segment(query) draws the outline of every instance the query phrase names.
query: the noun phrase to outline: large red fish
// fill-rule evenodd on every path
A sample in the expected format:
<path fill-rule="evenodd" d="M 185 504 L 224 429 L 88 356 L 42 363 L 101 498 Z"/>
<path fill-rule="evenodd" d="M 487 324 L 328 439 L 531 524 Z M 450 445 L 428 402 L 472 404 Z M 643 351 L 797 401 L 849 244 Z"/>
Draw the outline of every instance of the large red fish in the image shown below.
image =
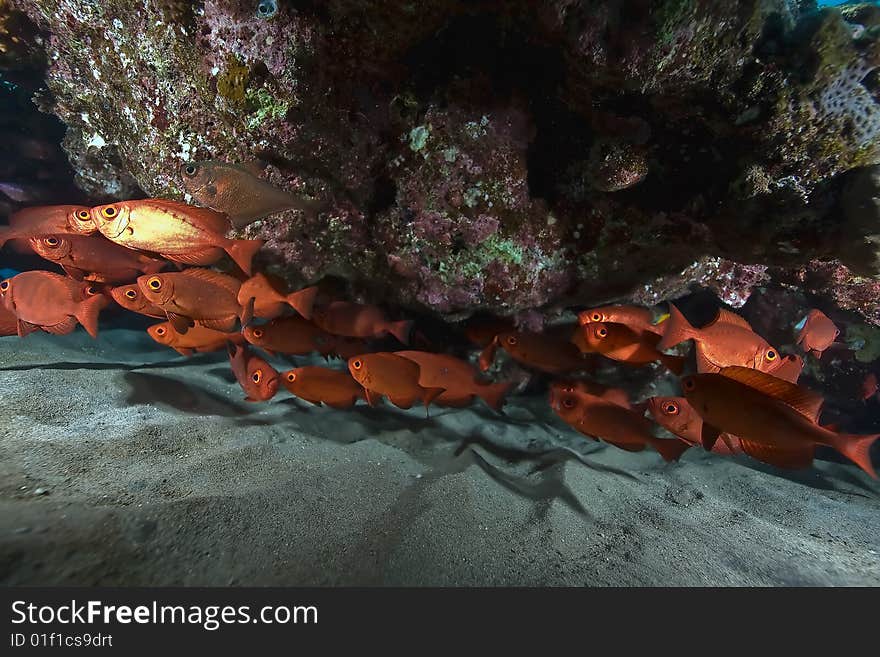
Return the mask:
<path fill-rule="evenodd" d="M 99 312 L 110 302 L 94 285 L 78 282 L 61 275 L 44 271 L 27 271 L 0 282 L 0 292 L 4 307 L 17 317 L 17 333 L 21 337 L 39 329 L 52 334 L 66 334 L 72 332 L 78 321 L 92 337 L 97 337 Z"/>
<path fill-rule="evenodd" d="M 871 476 L 877 478 L 870 457 L 870 446 L 880 435 L 854 435 L 838 433 L 817 424 L 823 401 L 822 397 L 811 391 L 757 370 L 740 367 L 727 367 L 716 373 L 709 373 L 686 377 L 682 381 L 682 387 L 689 402 L 703 419 L 702 441 L 705 448 L 711 449 L 721 431 L 737 436 L 744 452 L 766 462 L 794 467 L 802 463 L 804 451 L 819 444 L 832 447 L 846 456 Z"/>
<path fill-rule="evenodd" d="M 636 366 L 658 361 L 675 373 L 680 375 L 684 367 L 684 357 L 674 356 L 662 353 L 655 346 L 659 336 L 650 332 L 638 332 L 623 324 L 591 322 L 583 327 L 587 343 L 593 350 L 608 358 Z"/>
<path fill-rule="evenodd" d="M 324 404 L 337 409 L 346 409 L 354 406 L 357 400 L 366 398 L 364 388 L 353 378 L 349 372 L 314 366 L 293 369 L 283 373 L 280 378 L 284 386 L 295 396 L 317 405 Z"/>
<path fill-rule="evenodd" d="M 812 309 L 805 318 L 797 337 L 797 344 L 801 346 L 804 351 L 813 355 L 817 358 L 821 358 L 823 352 L 831 346 L 839 335 L 839 331 L 833 322 L 823 313 L 817 309 Z"/>
<path fill-rule="evenodd" d="M 283 282 L 263 273 L 258 273 L 242 283 L 238 295 L 238 301 L 243 308 L 248 307 L 253 299 L 253 305 L 252 316 L 264 319 L 272 319 L 281 315 L 286 307 L 291 307 L 306 319 L 310 319 L 315 298 L 319 289 L 314 286 L 305 288 L 288 294 L 283 292 L 284 288 Z M 244 323 L 249 323 L 247 318 Z"/>
<path fill-rule="evenodd" d="M 485 383 L 477 380 L 477 372 L 470 363 L 449 355 L 418 351 L 400 351 L 394 353 L 414 362 L 420 367 L 419 383 L 423 388 L 443 388 L 444 392 L 434 399 L 435 403 L 441 406 L 459 407 L 469 405 L 475 397 L 479 397 L 490 407 L 497 411 L 501 410 L 505 396 L 513 384 L 508 382 L 496 383 Z"/>
<path fill-rule="evenodd" d="M 94 207 L 91 211 L 91 217 L 100 232 L 110 240 L 128 248 L 156 253 L 167 259 L 186 264 L 197 265 L 209 265 L 218 261 L 225 251 L 246 275 L 250 275 L 252 258 L 263 244 L 261 240 L 235 240 L 226 238 L 225 233 L 231 228 L 227 216 L 208 209 L 162 199 L 146 199 L 127 201 Z"/>
<path fill-rule="evenodd" d="M 337 301 L 322 307 L 314 309 L 312 319 L 317 326 L 327 332 L 334 335 L 361 338 L 381 337 L 386 334 L 391 334 L 403 344 L 408 344 L 410 331 L 412 326 L 412 321 L 388 321 L 382 310 L 375 306 L 358 304 L 342 301 Z"/>
<path fill-rule="evenodd" d="M 177 333 L 168 321 L 147 327 L 147 331 L 151 338 L 158 343 L 170 347 L 184 356 L 190 356 L 196 352 L 208 352 L 221 350 L 230 342 L 239 344 L 244 341 L 240 333 L 236 332 L 229 333 L 207 328 L 197 325 L 191 328 L 184 334 Z"/>
<path fill-rule="evenodd" d="M 29 242 L 33 250 L 43 258 L 58 265 L 70 276 L 78 280 L 87 280 L 113 283 L 130 281 L 142 274 L 159 272 L 167 265 L 165 261 L 119 246 L 99 235 L 52 235 L 30 238 Z"/>
<path fill-rule="evenodd" d="M 647 407 L 655 422 L 691 445 L 698 446 L 702 444 L 702 432 L 703 420 L 684 397 L 652 397 L 647 400 Z M 713 447 L 711 451 L 722 454 L 730 454 L 742 452 L 738 439 L 725 434 Z M 807 455 L 812 462 L 812 447 Z"/>
<path fill-rule="evenodd" d="M 480 370 L 487 371 L 494 360 L 496 351 L 499 346 L 511 355 L 515 360 L 533 369 L 552 374 L 557 374 L 584 369 L 587 364 L 580 349 L 573 343 L 540 333 L 520 331 L 512 331 L 496 335 L 492 342 L 484 349 L 479 358 Z"/>
<path fill-rule="evenodd" d="M 778 351 L 752 330 L 750 325 L 742 317 L 721 308 L 715 319 L 710 324 L 699 329 L 693 327 L 674 305 L 670 303 L 670 315 L 662 338 L 657 346 L 661 352 L 686 340 L 693 339 L 696 346 L 697 369 L 699 373 L 716 372 L 725 367 L 732 366 L 742 366 L 767 371 L 777 367 L 780 356 Z"/>
<path fill-rule="evenodd" d="M 581 325 L 585 326 L 591 323 L 609 323 L 622 324 L 637 332 L 642 332 L 646 331 L 662 335 L 664 327 L 662 323 L 655 324 L 652 312 L 647 308 L 629 305 L 611 305 L 584 310 L 577 315 Z"/>
<path fill-rule="evenodd" d="M 367 401 L 373 406 L 381 396 L 386 396 L 391 403 L 403 409 L 408 409 L 418 400 L 422 401 L 426 407 L 445 390 L 441 388 L 427 388 L 420 385 L 420 368 L 415 362 L 391 353 L 374 353 L 355 356 L 348 360 L 349 370 L 354 379 L 365 388 Z"/>
<path fill-rule="evenodd" d="M 0 228 L 0 248 L 10 239 L 29 239 L 33 237 L 62 234 L 78 234 L 82 235 L 94 233 L 97 229 L 92 220 L 88 207 L 75 205 L 55 205 L 24 208 L 16 212 L 9 217 L 9 227 Z"/>
<path fill-rule="evenodd" d="M 228 343 L 228 352 L 232 370 L 239 384 L 246 394 L 245 400 L 253 402 L 270 400 L 277 393 L 279 382 L 279 374 L 272 366 L 263 359 L 251 353 L 246 346 Z"/>
<path fill-rule="evenodd" d="M 147 300 L 137 283 L 114 287 L 110 291 L 112 298 L 121 306 L 127 310 L 150 317 L 159 318 L 165 318 L 166 314 L 164 310 Z"/>
<path fill-rule="evenodd" d="M 179 333 L 184 333 L 196 321 L 203 326 L 223 331 L 232 331 L 242 313 L 237 297 L 240 285 L 239 281 L 232 277 L 212 270 L 194 268 L 182 271 L 140 276 L 137 281 L 140 290 L 148 301 L 164 311 L 168 319 Z"/>
<path fill-rule="evenodd" d="M 677 460 L 691 446 L 684 441 L 657 438 L 651 433 L 652 423 L 642 415 L 611 401 L 583 393 L 577 394 L 555 391 L 551 392 L 551 407 L 570 426 L 586 436 L 596 439 L 600 439 L 626 451 L 639 452 L 651 445 L 667 462 Z"/>
<path fill-rule="evenodd" d="M 252 325 L 244 328 L 242 332 L 245 338 L 249 343 L 262 349 L 271 355 L 278 353 L 290 355 L 306 355 L 316 351 L 325 356 L 331 354 L 336 346 L 336 338 L 315 326 L 312 322 L 298 316 L 288 316 L 275 319 L 265 324 L 257 326 Z"/>

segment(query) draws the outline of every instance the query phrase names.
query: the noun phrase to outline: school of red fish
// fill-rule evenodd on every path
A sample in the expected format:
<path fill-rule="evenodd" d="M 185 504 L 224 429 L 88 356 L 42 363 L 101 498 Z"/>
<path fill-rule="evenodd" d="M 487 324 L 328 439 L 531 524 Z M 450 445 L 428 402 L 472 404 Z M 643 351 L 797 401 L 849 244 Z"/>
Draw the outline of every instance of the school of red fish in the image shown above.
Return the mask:
<path fill-rule="evenodd" d="M 688 449 L 696 446 L 720 455 L 742 454 L 780 468 L 810 468 L 817 445 L 834 448 L 876 479 L 868 450 L 879 435 L 852 435 L 820 424 L 823 396 L 797 383 L 805 362 L 799 354 L 782 355 L 738 315 L 722 309 L 708 326 L 694 327 L 674 305 L 657 318 L 648 307 L 608 306 L 580 311 L 578 324 L 554 326 L 540 333 L 517 330 L 509 320 L 473 320 L 463 330 L 470 343 L 481 350 L 476 364 L 450 354 L 409 349 L 412 321 L 391 321 L 380 308 L 333 298 L 315 286 L 293 291 L 268 274 L 252 271 L 252 261 L 263 242 L 225 237 L 237 222 L 226 213 L 169 200 L 145 198 L 90 207 L 67 205 L 27 208 L 11 216 L 8 228 L 0 228 L 0 248 L 9 241 L 25 245 L 66 272 L 27 271 L 0 282 L 0 335 L 26 336 L 37 329 L 55 334 L 71 333 L 79 323 L 95 338 L 100 312 L 114 302 L 128 311 L 164 320 L 146 329 L 153 340 L 182 354 L 228 349 L 231 368 L 248 401 L 268 401 L 283 387 L 301 400 L 338 409 L 352 408 L 359 400 L 374 406 L 383 399 L 405 410 L 417 403 L 459 408 L 479 400 L 500 412 L 513 383 L 482 380 L 500 349 L 529 370 L 552 376 L 549 403 L 563 421 L 586 437 L 629 451 L 656 450 L 665 461 L 675 461 Z M 591 358 L 601 357 L 633 368 L 656 364 L 681 377 L 689 359 L 667 351 L 692 340 L 696 372 L 680 379 L 682 395 L 633 402 L 625 391 L 583 379 Z M 820 310 L 812 310 L 801 326 L 796 341 L 805 354 L 818 359 L 834 342 L 839 330 Z M 269 355 L 319 355 L 347 360 L 347 370 L 312 365 L 279 372 L 252 348 Z M 226 256 L 236 265 L 231 274 L 208 268 Z M 396 351 L 375 351 L 375 339 L 401 343 Z M 875 377 L 863 385 L 866 400 L 878 391 Z M 657 437 L 658 426 L 676 437 Z"/>

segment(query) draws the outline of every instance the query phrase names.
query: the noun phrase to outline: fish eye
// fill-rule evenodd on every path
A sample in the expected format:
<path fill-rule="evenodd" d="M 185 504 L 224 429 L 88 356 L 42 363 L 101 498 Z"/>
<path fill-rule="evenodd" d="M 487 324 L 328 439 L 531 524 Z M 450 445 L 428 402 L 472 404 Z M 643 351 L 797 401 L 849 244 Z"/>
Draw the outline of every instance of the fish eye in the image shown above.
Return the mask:
<path fill-rule="evenodd" d="M 253 373 L 252 378 L 253 382 L 259 384 L 262 379 L 262 372 L 261 370 L 257 370 Z"/>
<path fill-rule="evenodd" d="M 90 285 L 85 289 L 85 293 L 89 296 L 93 296 L 97 294 L 98 292 L 97 288 L 94 288 L 96 287 Z"/>
<path fill-rule="evenodd" d="M 598 336 L 602 338 L 607 337 L 608 332 L 607 329 L 603 327 L 603 328 L 598 329 L 597 332 Z"/>
<path fill-rule="evenodd" d="M 768 361 L 772 361 L 776 359 L 777 358 L 777 354 L 774 349 L 773 351 L 772 349 L 767 351 L 766 356 L 766 357 Z"/>
<path fill-rule="evenodd" d="M 166 332 L 166 330 L 164 327 L 160 327 L 156 329 L 156 334 L 159 336 L 164 336 Z"/>
<path fill-rule="evenodd" d="M 292 372 L 291 372 L 287 374 L 287 380 L 290 382 L 294 382 L 296 379 L 296 374 Z"/>
<path fill-rule="evenodd" d="M 601 321 L 602 317 L 600 313 L 593 313 L 591 316 L 592 321 L 597 322 Z"/>
<path fill-rule="evenodd" d="M 512 346 L 514 346 L 518 344 L 518 338 L 515 336 L 509 336 L 507 339 L 507 343 Z"/>
<path fill-rule="evenodd" d="M 253 332 L 253 336 L 258 339 L 263 337 L 264 333 L 265 332 L 261 329 L 254 329 Z"/>
<path fill-rule="evenodd" d="M 278 9 L 276 0 L 262 0 L 257 7 L 257 13 L 260 18 L 271 18 L 276 14 Z"/>
<path fill-rule="evenodd" d="M 355 370 L 359 370 L 362 368 L 363 364 L 361 360 L 357 359 L 358 360 L 353 361 L 352 366 Z"/>
<path fill-rule="evenodd" d="M 130 289 L 125 292 L 125 296 L 130 299 L 136 299 L 137 295 L 136 291 L 132 289 Z"/>
<path fill-rule="evenodd" d="M 49 237 L 45 239 L 45 243 L 49 246 L 51 247 L 55 247 L 59 245 L 60 241 L 55 237 Z"/>
<path fill-rule="evenodd" d="M 117 215 L 117 210 L 113 206 L 109 206 L 102 209 L 101 213 L 104 217 L 111 218 Z"/>
<path fill-rule="evenodd" d="M 161 289 L 162 285 L 161 279 L 157 277 L 153 277 L 147 281 L 148 287 L 152 290 L 157 291 Z"/>
<path fill-rule="evenodd" d="M 562 402 L 562 406 L 565 408 L 569 409 L 574 408 L 575 405 L 575 401 L 571 398 L 565 398 Z"/>
<path fill-rule="evenodd" d="M 5 281 L 0 282 L 0 291 L 4 291 L 4 292 L 8 289 L 10 284 L 8 280 L 3 280 Z"/>
<path fill-rule="evenodd" d="M 77 213 L 77 217 L 82 220 L 86 220 L 90 219 L 90 214 L 88 210 L 81 210 Z"/>
<path fill-rule="evenodd" d="M 665 414 L 670 415 L 677 415 L 680 411 L 679 405 L 675 402 L 670 401 L 664 406 L 663 410 Z"/>
<path fill-rule="evenodd" d="M 185 165 L 183 170 L 184 174 L 190 177 L 195 176 L 197 172 L 197 166 L 193 163 Z"/>

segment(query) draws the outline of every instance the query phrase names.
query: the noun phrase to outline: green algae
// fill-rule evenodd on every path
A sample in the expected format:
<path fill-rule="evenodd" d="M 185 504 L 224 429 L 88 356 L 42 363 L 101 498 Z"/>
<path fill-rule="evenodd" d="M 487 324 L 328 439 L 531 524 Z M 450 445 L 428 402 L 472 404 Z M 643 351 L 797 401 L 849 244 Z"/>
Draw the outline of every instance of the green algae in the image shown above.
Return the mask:
<path fill-rule="evenodd" d="M 247 93 L 247 84 L 249 73 L 248 67 L 236 57 L 230 56 L 227 62 L 226 68 L 217 75 L 217 92 L 225 99 L 233 104 L 240 104 L 244 103 Z"/>

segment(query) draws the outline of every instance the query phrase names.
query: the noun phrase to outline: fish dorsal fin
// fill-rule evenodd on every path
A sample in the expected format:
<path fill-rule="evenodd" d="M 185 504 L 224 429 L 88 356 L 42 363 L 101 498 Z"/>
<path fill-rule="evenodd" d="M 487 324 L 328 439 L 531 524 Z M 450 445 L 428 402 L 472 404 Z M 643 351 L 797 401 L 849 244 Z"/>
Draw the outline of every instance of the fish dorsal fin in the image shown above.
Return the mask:
<path fill-rule="evenodd" d="M 197 268 L 185 269 L 181 274 L 196 279 L 225 288 L 237 297 L 241 284 L 238 280 L 232 277 L 210 269 Z"/>
<path fill-rule="evenodd" d="M 718 314 L 711 324 L 711 325 L 720 324 L 728 324 L 738 326 L 747 330 L 751 331 L 753 330 L 751 326 L 745 319 L 738 315 L 722 308 L 718 310 Z"/>
<path fill-rule="evenodd" d="M 732 366 L 721 369 L 720 374 L 727 378 L 732 379 L 770 396 L 788 405 L 813 422 L 817 424 L 824 400 L 820 395 L 812 391 L 758 370 L 737 366 Z"/>
<path fill-rule="evenodd" d="M 265 173 L 265 163 L 257 159 L 249 159 L 238 164 L 239 167 L 254 176 L 259 178 L 263 178 Z"/>

